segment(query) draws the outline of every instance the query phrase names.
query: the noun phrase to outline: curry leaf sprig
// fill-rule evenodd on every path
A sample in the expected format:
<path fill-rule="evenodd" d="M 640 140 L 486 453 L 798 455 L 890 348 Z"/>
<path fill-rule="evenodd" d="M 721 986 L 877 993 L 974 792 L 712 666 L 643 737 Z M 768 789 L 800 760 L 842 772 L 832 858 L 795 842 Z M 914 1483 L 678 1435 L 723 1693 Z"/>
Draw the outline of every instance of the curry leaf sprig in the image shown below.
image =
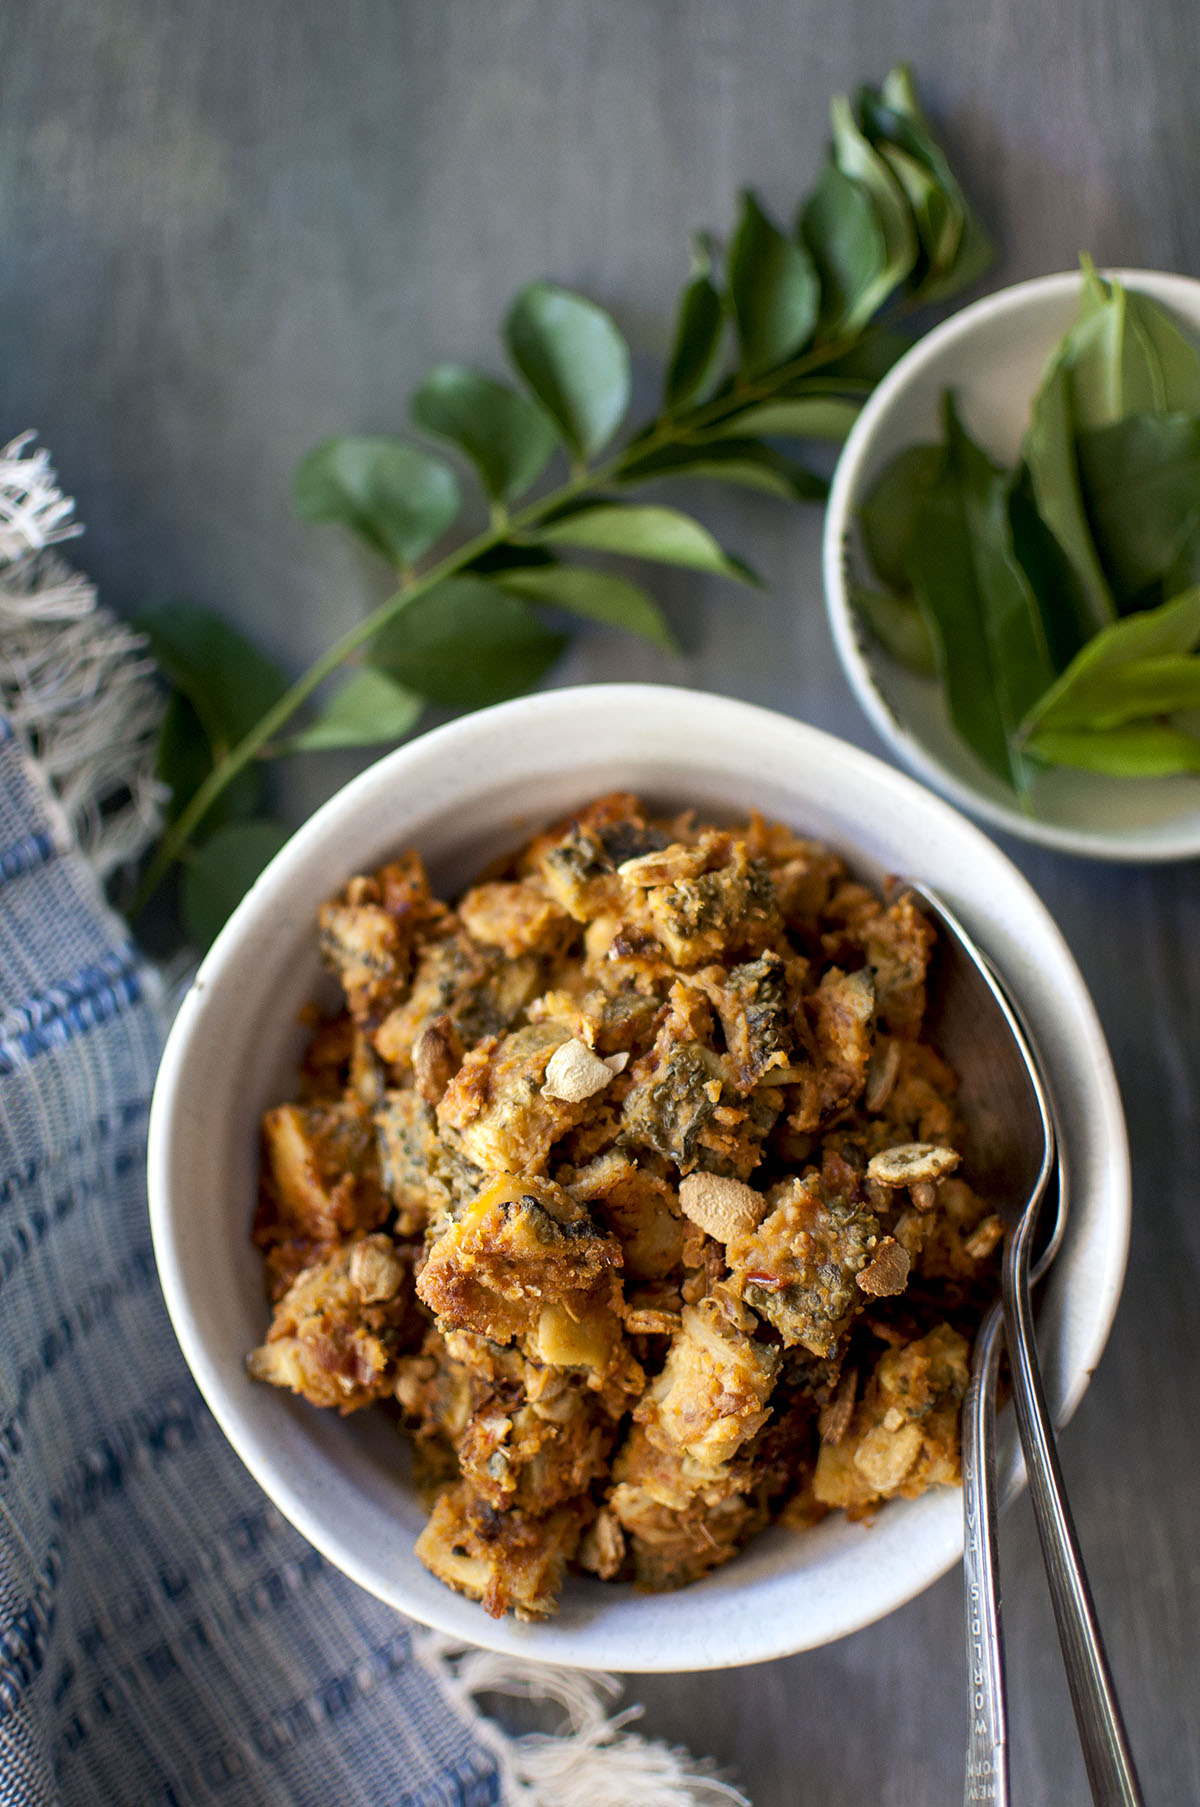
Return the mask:
<path fill-rule="evenodd" d="M 923 113 L 909 71 L 899 66 L 876 88 L 831 103 L 832 142 L 822 172 L 789 231 L 748 191 L 724 255 L 706 235 L 695 242 L 692 274 L 679 300 L 658 413 L 621 440 L 631 393 L 631 353 L 611 317 L 591 300 L 541 281 L 516 296 L 502 327 L 515 385 L 453 363 L 435 366 L 410 397 L 413 426 L 455 459 L 406 438 L 338 437 L 306 456 L 295 475 L 293 505 L 305 521 L 338 523 L 378 556 L 397 578 L 395 589 L 292 682 L 224 623 L 196 604 L 164 604 L 139 620 L 173 688 L 159 764 L 173 797 L 169 824 L 144 874 L 135 908 L 181 862 L 185 923 L 193 939 L 205 941 L 283 838 L 263 812 L 263 763 L 304 750 L 393 742 L 414 726 L 425 704 L 476 707 L 534 686 L 564 649 L 563 616 L 597 622 L 672 648 L 675 639 L 660 606 L 639 581 L 612 568 L 612 555 L 757 583 L 757 576 L 688 511 L 639 494 L 649 484 L 707 479 L 750 487 L 793 501 L 821 500 L 827 483 L 803 454 L 804 442 L 840 442 L 868 392 L 907 343 L 894 324 L 904 313 L 954 293 L 980 275 L 991 250 Z M 471 474 L 485 504 L 464 536 L 463 470 Z"/>
<path fill-rule="evenodd" d="M 1018 465 L 1001 470 L 972 442 L 947 395 L 943 445 L 910 445 L 890 463 L 859 512 L 866 549 L 883 591 L 856 590 L 857 605 L 876 635 L 903 664 L 940 676 L 952 724 L 983 765 L 1026 800 L 1039 771 L 1057 764 L 1130 778 L 1200 771 L 1200 393 L 1200 354 L 1152 299 L 1101 278 L 1085 257 L 1080 310 L 1043 371 Z"/>

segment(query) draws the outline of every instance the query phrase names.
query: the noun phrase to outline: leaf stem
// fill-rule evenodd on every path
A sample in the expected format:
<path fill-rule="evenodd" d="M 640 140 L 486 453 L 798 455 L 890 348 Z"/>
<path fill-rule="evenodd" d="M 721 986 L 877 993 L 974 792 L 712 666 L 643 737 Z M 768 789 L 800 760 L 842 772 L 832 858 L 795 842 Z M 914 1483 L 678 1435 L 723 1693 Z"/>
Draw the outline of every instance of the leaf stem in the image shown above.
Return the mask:
<path fill-rule="evenodd" d="M 237 744 L 224 753 L 164 835 L 142 877 L 129 911 L 134 917 L 145 906 L 172 865 L 181 858 L 189 839 L 229 784 L 329 676 L 401 612 L 436 585 L 459 572 L 483 554 L 531 526 L 597 481 L 607 481 L 619 467 L 621 455 L 593 471 L 580 470 L 558 489 L 467 541 L 419 577 L 410 571 L 402 574 L 401 587 L 321 655 Z"/>
<path fill-rule="evenodd" d="M 567 481 L 525 508 L 509 514 L 494 513 L 491 525 L 424 573 L 402 572 L 400 589 L 349 630 L 318 658 L 239 742 L 224 753 L 164 835 L 142 877 L 129 913 L 134 916 L 145 906 L 172 865 L 183 856 L 192 835 L 230 783 L 263 749 L 325 679 L 411 603 L 497 546 L 539 525 L 547 516 L 584 491 L 619 479 L 623 466 L 641 459 L 648 449 L 686 438 L 775 393 L 778 389 L 861 344 L 862 332 L 824 343 L 756 379 L 677 416 L 661 415 L 632 442 L 604 463 L 590 470 L 582 461 L 574 461 Z"/>

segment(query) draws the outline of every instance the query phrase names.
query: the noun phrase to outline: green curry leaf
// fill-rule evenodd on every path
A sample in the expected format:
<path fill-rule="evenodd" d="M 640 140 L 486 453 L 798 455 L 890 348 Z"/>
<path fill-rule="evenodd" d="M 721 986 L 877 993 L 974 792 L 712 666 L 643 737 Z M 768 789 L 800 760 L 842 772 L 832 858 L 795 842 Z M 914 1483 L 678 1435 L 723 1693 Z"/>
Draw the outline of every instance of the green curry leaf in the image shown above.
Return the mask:
<path fill-rule="evenodd" d="M 630 396 L 630 363 L 628 346 L 609 315 L 592 301 L 549 283 L 535 282 L 523 289 L 510 308 L 505 324 L 505 339 L 515 367 L 561 431 L 574 454 L 583 460 L 592 457 L 608 443 L 624 419 Z"/>
<path fill-rule="evenodd" d="M 525 492 L 542 473 L 557 443 L 553 425 L 541 408 L 506 385 L 466 367 L 445 363 L 433 367 L 410 399 L 413 421 L 424 431 L 455 444 L 476 466 L 489 496 L 507 502 Z"/>
<path fill-rule="evenodd" d="M 690 516 L 677 509 L 656 505 L 599 503 L 570 514 L 542 529 L 539 538 L 546 543 L 620 554 L 708 572 L 749 582 L 759 581 L 747 567 L 722 549 L 710 532 Z"/>
<path fill-rule="evenodd" d="M 457 479 L 448 465 L 415 446 L 389 438 L 343 437 L 327 440 L 302 461 L 293 478 L 293 501 L 297 514 L 308 522 L 335 522 L 349 529 L 395 568 L 409 568 L 445 534 L 457 517 L 461 501 Z"/>
<path fill-rule="evenodd" d="M 753 194 L 747 190 L 742 197 L 741 215 L 729 253 L 729 288 L 744 368 L 752 377 L 783 363 L 808 342 L 816 326 L 820 301 L 820 285 L 814 265 L 804 248 L 785 236 L 764 212 Z"/>
<path fill-rule="evenodd" d="M 559 657 L 566 643 L 565 637 L 546 628 L 523 599 L 482 578 L 466 575 L 450 578 L 411 600 L 375 638 L 370 655 L 372 665 L 387 673 L 397 684 L 436 703 L 474 708 L 513 696 L 535 685 Z"/>
<path fill-rule="evenodd" d="M 1020 792 L 1027 790 L 1031 778 L 1015 739 L 1016 731 L 1033 704 L 1055 676 L 1035 598 L 1013 552 L 1007 504 L 1008 480 L 968 437 L 948 396 L 945 403 L 947 446 L 942 470 L 929 486 L 917 512 L 909 550 L 909 567 L 932 637 L 954 727 L 986 767 Z"/>

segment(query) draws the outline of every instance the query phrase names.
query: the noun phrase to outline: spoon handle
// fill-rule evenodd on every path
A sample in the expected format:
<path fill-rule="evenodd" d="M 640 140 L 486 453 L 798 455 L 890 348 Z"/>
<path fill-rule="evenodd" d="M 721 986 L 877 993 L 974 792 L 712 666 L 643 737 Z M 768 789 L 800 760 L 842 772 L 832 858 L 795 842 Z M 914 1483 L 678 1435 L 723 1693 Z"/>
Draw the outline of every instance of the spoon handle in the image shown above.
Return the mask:
<path fill-rule="evenodd" d="M 996 1529 L 995 1397 L 999 1358 L 1003 1335 L 1002 1305 L 998 1300 L 985 1318 L 976 1337 L 971 1376 L 962 1407 L 962 1449 L 964 1532 L 964 1596 L 969 1713 L 963 1807 L 983 1802 L 1009 1807 L 1004 1651 L 1001 1624 Z"/>
<path fill-rule="evenodd" d="M 1096 1807 L 1143 1807 L 1143 1801 L 1066 1496 L 1039 1368 L 1029 1286 L 1030 1248 L 1037 1213 L 1028 1213 L 1008 1238 L 1003 1269 L 1004 1310 L 1017 1420 L 1064 1662 L 1092 1796 Z"/>

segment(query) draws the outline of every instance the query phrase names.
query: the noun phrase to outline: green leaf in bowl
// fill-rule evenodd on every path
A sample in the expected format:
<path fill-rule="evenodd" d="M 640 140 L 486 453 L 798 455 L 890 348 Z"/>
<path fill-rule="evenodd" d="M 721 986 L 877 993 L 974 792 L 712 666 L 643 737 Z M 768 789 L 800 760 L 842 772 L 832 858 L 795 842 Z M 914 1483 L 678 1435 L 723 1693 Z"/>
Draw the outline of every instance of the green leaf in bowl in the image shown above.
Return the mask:
<path fill-rule="evenodd" d="M 943 446 L 917 443 L 904 448 L 887 465 L 858 511 L 867 553 L 878 578 L 902 595 L 910 589 L 908 559 L 916 516 L 931 484 L 941 471 L 946 455 Z"/>
<path fill-rule="evenodd" d="M 1171 573 L 1189 542 L 1200 536 L 1200 418 L 1182 413 L 1136 413 L 1079 435 L 1078 449 L 1083 495 L 1098 549 L 1111 576 L 1119 604 L 1127 605 L 1151 584 Z"/>
<path fill-rule="evenodd" d="M 1123 618 L 1089 640 L 1059 677 L 1031 706 L 1020 733 L 1027 743 L 1047 729 L 1099 728 L 1131 719 L 1129 705 L 1140 696 L 1146 706 L 1132 712 L 1148 715 L 1195 707 L 1182 672 L 1188 668 L 1200 670 L 1200 660 L 1190 657 L 1200 642 L 1200 589 L 1199 585 L 1155 609 L 1141 611 Z"/>
<path fill-rule="evenodd" d="M 1027 755 L 1050 765 L 1068 766 L 1116 778 L 1157 778 L 1200 772 L 1200 740 L 1168 724 L 1150 722 L 1100 730 L 1041 730 L 1026 742 Z"/>
<path fill-rule="evenodd" d="M 1023 795 L 1033 776 L 1015 741 L 1016 729 L 1055 677 L 1035 597 L 1013 553 L 1008 510 L 1008 479 L 969 438 L 946 397 L 946 460 L 920 504 L 912 532 L 908 562 L 916 592 L 933 638 L 951 717 L 957 730 L 985 766 Z"/>

